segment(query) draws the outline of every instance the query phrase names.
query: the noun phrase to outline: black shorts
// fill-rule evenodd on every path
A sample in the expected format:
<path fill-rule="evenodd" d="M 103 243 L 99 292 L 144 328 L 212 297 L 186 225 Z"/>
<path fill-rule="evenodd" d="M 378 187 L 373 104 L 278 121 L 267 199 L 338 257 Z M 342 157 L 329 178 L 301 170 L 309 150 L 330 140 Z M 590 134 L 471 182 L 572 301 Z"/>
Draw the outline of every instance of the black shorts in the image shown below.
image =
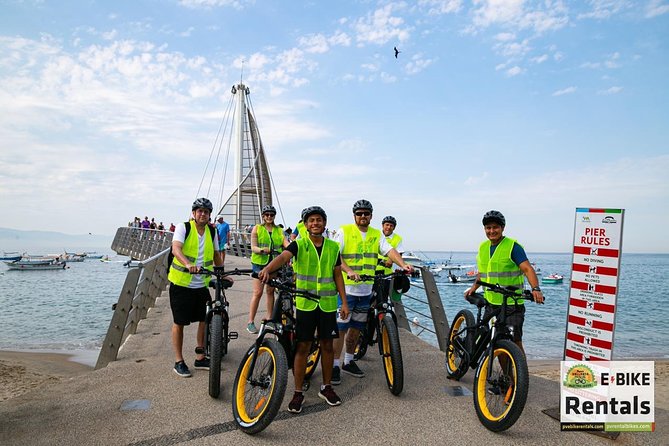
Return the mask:
<path fill-rule="evenodd" d="M 296 338 L 298 342 L 305 342 L 312 341 L 317 330 L 318 333 L 317 339 L 333 339 L 339 337 L 339 331 L 337 325 L 336 318 L 337 312 L 323 312 L 318 306 L 315 310 L 307 311 L 296 310 Z"/>
<path fill-rule="evenodd" d="M 522 341 L 525 310 L 525 305 L 508 305 L 506 315 L 506 325 L 513 328 L 514 337 L 513 338 L 514 341 Z M 501 307 L 501 305 L 493 305 L 488 303 L 485 308 L 484 317 L 485 317 L 491 312 Z"/>
<path fill-rule="evenodd" d="M 205 321 L 206 315 L 206 305 L 210 298 L 210 293 L 207 287 L 197 288 L 189 288 L 176 285 L 171 283 L 169 288 L 170 302 L 174 323 L 178 325 L 188 325 L 192 322 L 196 322 Z"/>

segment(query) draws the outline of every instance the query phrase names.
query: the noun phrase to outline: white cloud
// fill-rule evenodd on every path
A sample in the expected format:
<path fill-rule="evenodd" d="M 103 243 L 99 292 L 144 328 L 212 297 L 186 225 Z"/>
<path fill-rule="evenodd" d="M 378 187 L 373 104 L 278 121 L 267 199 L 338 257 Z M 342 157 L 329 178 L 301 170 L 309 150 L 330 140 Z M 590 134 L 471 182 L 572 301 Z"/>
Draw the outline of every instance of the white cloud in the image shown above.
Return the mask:
<path fill-rule="evenodd" d="M 179 0 L 179 4 L 186 7 L 196 9 L 201 8 L 208 9 L 216 7 L 232 7 L 238 9 L 240 9 L 247 5 L 254 4 L 256 0 Z"/>
<path fill-rule="evenodd" d="M 634 3 L 628 0 L 588 0 L 587 4 L 590 4 L 591 10 L 577 15 L 577 19 L 606 19 L 621 12 L 626 9 L 635 7 Z"/>
<path fill-rule="evenodd" d="M 524 71 L 521 67 L 517 66 L 514 66 L 506 71 L 506 75 L 509 77 L 513 77 L 522 74 Z"/>
<path fill-rule="evenodd" d="M 462 0 L 419 0 L 418 5 L 428 9 L 428 15 L 438 15 L 454 13 L 459 11 L 462 7 Z"/>
<path fill-rule="evenodd" d="M 559 90 L 558 90 L 552 93 L 552 96 L 560 96 L 568 94 L 572 94 L 576 92 L 577 88 L 573 86 L 572 86 Z"/>
<path fill-rule="evenodd" d="M 324 53 L 329 50 L 329 46 L 327 38 L 322 34 L 311 34 L 313 35 L 303 36 L 299 38 L 299 44 L 306 52 L 311 53 Z"/>
<path fill-rule="evenodd" d="M 531 59 L 534 63 L 540 64 L 548 60 L 549 56 L 547 54 L 543 54 L 540 56 L 538 56 Z"/>
<path fill-rule="evenodd" d="M 465 187 L 466 186 L 471 186 L 478 185 L 483 182 L 489 177 L 489 173 L 487 171 L 480 174 L 482 175 L 476 176 L 471 176 L 467 178 L 464 182 Z"/>
<path fill-rule="evenodd" d="M 356 34 L 356 39 L 360 45 L 369 44 L 383 45 L 391 41 L 405 42 L 410 36 L 411 27 L 407 26 L 403 18 L 395 15 L 394 12 L 405 7 L 405 3 L 391 3 L 368 14 L 364 17 L 358 19 L 351 24 Z"/>
<path fill-rule="evenodd" d="M 405 65 L 404 69 L 407 74 L 412 75 L 422 72 L 424 70 L 435 62 L 435 59 L 429 59 L 425 58 L 422 54 L 418 54 L 413 56 L 411 60 Z"/>
<path fill-rule="evenodd" d="M 485 28 L 495 25 L 506 27 L 516 27 L 520 29 L 531 29 L 538 33 L 564 28 L 569 23 L 568 10 L 562 1 L 556 1 L 538 2 L 530 4 L 524 0 L 473 0 L 473 25 L 477 28 Z"/>
<path fill-rule="evenodd" d="M 646 17 L 651 18 L 668 13 L 669 11 L 669 4 L 667 4 L 662 0 L 650 0 L 646 7 Z"/>
<path fill-rule="evenodd" d="M 620 93 L 623 89 L 623 87 L 617 86 L 613 86 L 605 90 L 600 90 L 598 93 L 602 95 L 612 95 Z"/>

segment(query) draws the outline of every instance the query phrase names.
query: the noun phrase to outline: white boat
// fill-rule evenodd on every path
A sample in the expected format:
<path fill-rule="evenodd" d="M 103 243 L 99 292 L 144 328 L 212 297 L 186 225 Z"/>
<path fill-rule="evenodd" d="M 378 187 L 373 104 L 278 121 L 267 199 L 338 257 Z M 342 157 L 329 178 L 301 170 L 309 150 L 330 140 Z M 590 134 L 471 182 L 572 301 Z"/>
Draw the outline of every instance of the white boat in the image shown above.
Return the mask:
<path fill-rule="evenodd" d="M 415 267 L 422 267 L 427 265 L 427 259 L 420 257 L 411 251 L 407 251 L 402 254 L 402 258 L 404 262 L 411 265 Z"/>
<path fill-rule="evenodd" d="M 9 262 L 5 262 L 10 270 L 21 270 L 25 271 L 30 270 L 52 270 L 65 269 L 66 265 L 66 262 L 60 260 L 54 259 L 30 259 L 26 260 L 22 259 L 17 261 Z"/>
<path fill-rule="evenodd" d="M 123 263 L 123 266 L 131 268 L 132 267 L 139 267 L 141 264 L 141 260 L 131 259 Z"/>
<path fill-rule="evenodd" d="M 448 274 L 448 278 L 451 283 L 470 283 L 476 281 L 478 274 L 477 270 L 473 269 L 468 271 L 463 274 L 456 275 L 453 270 L 449 270 Z"/>
<path fill-rule="evenodd" d="M 16 251 L 14 251 L 10 252 L 4 251 L 2 255 L 0 256 L 0 260 L 7 261 L 13 261 L 21 259 L 23 255 Z"/>

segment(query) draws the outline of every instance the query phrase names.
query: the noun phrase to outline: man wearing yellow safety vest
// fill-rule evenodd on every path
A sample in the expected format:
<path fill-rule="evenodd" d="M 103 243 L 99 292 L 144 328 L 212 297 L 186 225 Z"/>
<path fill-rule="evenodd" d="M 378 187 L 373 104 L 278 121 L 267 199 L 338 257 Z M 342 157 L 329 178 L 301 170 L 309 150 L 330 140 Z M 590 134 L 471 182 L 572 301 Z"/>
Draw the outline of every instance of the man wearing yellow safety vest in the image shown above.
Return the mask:
<path fill-rule="evenodd" d="M 267 281 L 272 273 L 293 259 L 293 268 L 296 275 L 296 287 L 317 294 L 320 298 L 318 302 L 300 296 L 296 296 L 296 330 L 297 346 L 293 368 L 295 387 L 294 395 L 288 407 L 289 412 L 301 413 L 304 399 L 302 386 L 306 369 L 308 352 L 316 331 L 320 342 L 323 383 L 318 396 L 332 406 L 341 405 L 341 400 L 331 387 L 331 380 L 334 356 L 333 341 L 338 335 L 336 316 L 338 294 L 344 297 L 344 303 L 340 311 L 341 317 L 347 317 L 349 312 L 345 298 L 345 289 L 341 269 L 341 261 L 338 244 L 322 236 L 327 222 L 326 212 L 320 207 L 314 206 L 302 210 L 302 219 L 309 234 L 291 242 L 285 250 L 259 273 L 260 281 Z"/>
<path fill-rule="evenodd" d="M 404 251 L 403 242 L 403 238 L 393 231 L 396 229 L 397 221 L 393 216 L 385 216 L 382 221 L 382 233 L 388 242 L 401 256 Z M 393 262 L 386 256 L 382 256 L 380 255 L 378 260 L 377 273 L 388 274 L 392 273 L 392 268 Z"/>
<path fill-rule="evenodd" d="M 477 256 L 478 278 L 486 282 L 506 286 L 515 286 L 523 289 L 525 275 L 532 290 L 533 298 L 537 304 L 543 303 L 544 300 L 536 273 L 529 260 L 522 246 L 515 240 L 503 235 L 505 224 L 505 218 L 501 212 L 492 209 L 484 215 L 482 220 L 487 240 L 481 243 Z M 506 323 L 513 328 L 514 342 L 524 351 L 522 340 L 525 307 L 522 300 L 518 300 L 518 306 L 515 307 L 513 298 L 508 298 L 507 304 L 511 304 L 507 309 Z M 485 316 L 501 306 L 503 295 L 487 290 L 483 293 L 487 301 Z M 478 289 L 479 285 L 475 283 L 472 287 L 465 291 L 465 296 L 472 294 Z"/>
<path fill-rule="evenodd" d="M 172 246 L 173 259 L 169 270 L 168 279 L 171 283 L 169 291 L 171 308 L 173 316 L 172 341 L 176 361 L 173 372 L 182 377 L 190 377 L 191 373 L 183 358 L 183 339 L 184 327 L 192 322 L 198 322 L 196 356 L 194 367 L 198 369 L 209 369 L 209 359 L 204 356 L 204 345 L 206 304 L 210 297 L 208 286 L 210 276 L 194 274 L 202 268 L 212 271 L 214 265 L 222 266 L 217 234 L 215 229 L 209 223 L 213 205 L 207 198 L 198 198 L 192 205 L 192 219 L 188 222 L 177 225 L 174 232 Z"/>
<path fill-rule="evenodd" d="M 342 226 L 336 233 L 333 240 L 339 243 L 342 259 L 342 269 L 346 291 L 346 298 L 351 317 L 347 318 L 340 317 L 338 323 L 340 334 L 334 343 L 335 356 L 332 383 L 341 384 L 341 371 L 355 377 L 364 378 L 364 373 L 353 360 L 355 347 L 361 330 L 366 325 L 367 315 L 371 300 L 373 281 L 360 281 L 360 275 L 374 275 L 378 261 L 378 255 L 386 256 L 393 262 L 405 270 L 410 272 L 414 269 L 405 263 L 398 252 L 392 247 L 378 229 L 370 227 L 373 209 L 372 204 L 364 198 L 353 204 L 354 223 Z M 346 347 L 343 364 L 340 368 L 340 357 L 345 342 Z M 343 306 L 344 296 L 340 296 L 339 303 Z"/>
<path fill-rule="evenodd" d="M 252 252 L 251 261 L 253 271 L 257 273 L 268 264 L 277 252 L 281 252 L 288 243 L 284 236 L 282 228 L 275 224 L 276 210 L 273 205 L 266 205 L 262 207 L 261 216 L 263 223 L 254 226 L 251 232 L 251 248 Z M 264 289 L 267 297 L 266 300 L 267 318 L 271 315 L 274 302 L 274 287 L 265 286 L 260 280 L 255 279 L 253 283 L 253 294 L 250 302 L 249 319 L 247 325 L 247 332 L 254 334 L 258 333 L 258 329 L 255 325 L 254 321 Z"/>

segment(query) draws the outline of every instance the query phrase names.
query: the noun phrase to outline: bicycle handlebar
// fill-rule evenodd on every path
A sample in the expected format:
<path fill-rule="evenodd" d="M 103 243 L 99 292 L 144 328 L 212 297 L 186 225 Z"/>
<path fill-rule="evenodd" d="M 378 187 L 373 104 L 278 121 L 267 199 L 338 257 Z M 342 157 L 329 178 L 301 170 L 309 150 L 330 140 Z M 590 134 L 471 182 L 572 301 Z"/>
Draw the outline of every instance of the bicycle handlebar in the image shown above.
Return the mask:
<path fill-rule="evenodd" d="M 254 271 L 251 269 L 242 269 L 236 268 L 229 271 L 225 271 L 223 266 L 215 266 L 212 271 L 202 268 L 195 272 L 191 272 L 191 274 L 198 274 L 211 276 L 215 276 L 218 278 L 222 278 L 231 275 L 239 275 L 250 274 Z"/>
<path fill-rule="evenodd" d="M 369 275 L 365 274 L 359 276 L 361 281 L 377 280 L 381 280 L 396 277 L 400 277 L 414 274 L 403 270 L 398 270 L 387 274 L 383 274 Z"/>
<path fill-rule="evenodd" d="M 271 279 L 263 283 L 269 286 L 289 293 L 297 296 L 298 295 L 306 298 L 313 301 L 317 301 L 321 298 L 318 295 L 305 290 L 301 290 L 275 279 Z M 254 272 L 250 276 L 256 279 L 259 279 L 258 274 Z"/>
<path fill-rule="evenodd" d="M 483 286 L 490 289 L 491 291 L 499 293 L 504 296 L 513 298 L 514 300 L 523 299 L 534 301 L 534 298 L 530 290 L 521 289 L 517 287 L 513 286 L 502 286 L 498 284 L 494 284 L 478 280 L 477 279 L 476 284 Z"/>

